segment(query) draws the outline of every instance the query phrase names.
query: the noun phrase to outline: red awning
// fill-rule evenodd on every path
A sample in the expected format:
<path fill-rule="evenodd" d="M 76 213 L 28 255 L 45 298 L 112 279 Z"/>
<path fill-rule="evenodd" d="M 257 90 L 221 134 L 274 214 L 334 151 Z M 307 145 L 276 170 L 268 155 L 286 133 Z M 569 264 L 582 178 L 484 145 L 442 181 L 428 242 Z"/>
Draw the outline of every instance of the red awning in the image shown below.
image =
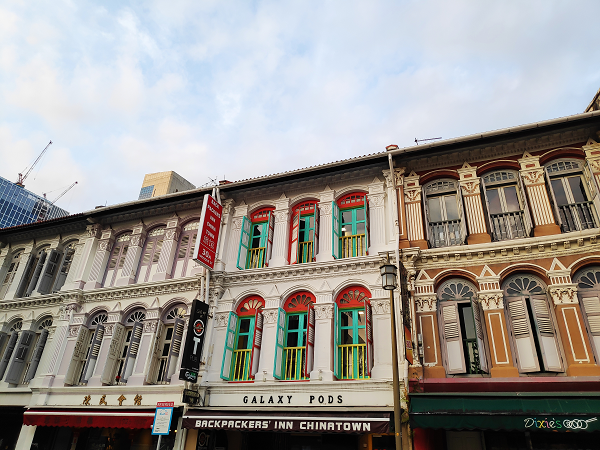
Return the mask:
<path fill-rule="evenodd" d="M 154 410 L 139 410 L 75 409 L 62 409 L 41 408 L 25 410 L 23 422 L 25 425 L 67 427 L 96 428 L 121 428 L 138 429 L 151 428 L 153 423 L 155 413 Z"/>

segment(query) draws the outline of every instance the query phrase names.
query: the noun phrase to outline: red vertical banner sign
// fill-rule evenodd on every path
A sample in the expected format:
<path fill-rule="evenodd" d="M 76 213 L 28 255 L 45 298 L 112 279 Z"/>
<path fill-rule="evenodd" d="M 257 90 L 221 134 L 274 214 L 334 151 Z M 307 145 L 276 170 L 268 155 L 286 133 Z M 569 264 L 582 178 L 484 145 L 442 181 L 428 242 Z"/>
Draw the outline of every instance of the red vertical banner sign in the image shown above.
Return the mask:
<path fill-rule="evenodd" d="M 199 224 L 199 228 L 194 251 L 194 260 L 208 269 L 213 271 L 215 262 L 221 224 L 222 206 L 210 195 L 205 193 L 202 210 Z"/>

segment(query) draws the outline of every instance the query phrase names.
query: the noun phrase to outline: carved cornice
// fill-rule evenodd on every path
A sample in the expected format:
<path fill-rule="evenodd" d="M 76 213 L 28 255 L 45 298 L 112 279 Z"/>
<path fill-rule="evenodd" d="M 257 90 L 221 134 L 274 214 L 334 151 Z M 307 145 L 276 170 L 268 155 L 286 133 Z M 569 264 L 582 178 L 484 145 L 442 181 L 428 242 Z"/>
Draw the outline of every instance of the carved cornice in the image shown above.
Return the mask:
<path fill-rule="evenodd" d="M 437 300 L 436 296 L 427 296 L 425 297 L 419 297 L 415 298 L 415 305 L 417 313 L 428 312 L 432 312 L 436 311 L 437 307 Z"/>
<path fill-rule="evenodd" d="M 578 303 L 577 289 L 577 285 L 573 284 L 574 285 L 554 286 L 549 286 L 548 290 L 555 305 L 574 304 Z"/>
<path fill-rule="evenodd" d="M 495 292 L 491 293 L 478 293 L 478 299 L 481 306 L 484 311 L 491 310 L 496 310 L 504 308 L 503 296 L 503 292 Z"/>

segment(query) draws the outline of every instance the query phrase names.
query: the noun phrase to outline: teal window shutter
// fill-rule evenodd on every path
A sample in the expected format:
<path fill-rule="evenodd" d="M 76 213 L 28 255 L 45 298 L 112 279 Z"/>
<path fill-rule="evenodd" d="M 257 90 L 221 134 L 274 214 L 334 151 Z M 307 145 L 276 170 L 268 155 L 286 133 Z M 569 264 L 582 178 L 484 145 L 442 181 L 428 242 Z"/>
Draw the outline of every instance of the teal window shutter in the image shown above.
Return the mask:
<path fill-rule="evenodd" d="M 314 222 L 313 240 L 312 259 L 314 261 L 316 261 L 316 256 L 318 252 L 319 238 L 319 212 L 318 205 L 315 205 Z"/>
<path fill-rule="evenodd" d="M 244 271 L 246 264 L 246 260 L 249 248 L 250 243 L 250 239 L 251 221 L 247 217 L 243 217 L 243 221 L 241 231 L 239 248 L 237 262 L 237 268 Z"/>
<path fill-rule="evenodd" d="M 339 351 L 340 353 L 339 344 L 339 339 L 340 335 L 339 326 L 339 312 L 338 308 L 337 303 L 334 303 L 334 374 L 337 379 L 340 379 L 340 364 Z"/>
<path fill-rule="evenodd" d="M 223 359 L 221 373 L 220 377 L 225 380 L 230 381 L 231 379 L 231 374 L 233 355 L 235 345 L 236 341 L 236 335 L 238 316 L 234 312 L 230 312 L 229 316 L 225 342 Z"/>
<path fill-rule="evenodd" d="M 369 223 L 368 206 L 367 199 L 366 195 L 363 197 L 364 201 L 364 206 L 365 228 L 365 255 L 368 255 L 369 241 Z"/>
<path fill-rule="evenodd" d="M 267 236 L 266 248 L 264 256 L 264 260 L 261 267 L 267 266 L 268 268 L 268 263 L 271 258 L 272 249 L 273 245 L 274 225 L 274 214 L 269 210 L 267 225 Z"/>
<path fill-rule="evenodd" d="M 340 215 L 339 208 L 335 201 L 332 201 L 332 256 L 336 259 L 340 259 Z"/>
<path fill-rule="evenodd" d="M 283 378 L 283 359 L 285 336 L 285 329 L 286 313 L 282 308 L 278 308 L 278 318 L 277 327 L 276 342 L 275 357 L 273 374 L 274 378 L 279 379 L 279 380 Z"/>

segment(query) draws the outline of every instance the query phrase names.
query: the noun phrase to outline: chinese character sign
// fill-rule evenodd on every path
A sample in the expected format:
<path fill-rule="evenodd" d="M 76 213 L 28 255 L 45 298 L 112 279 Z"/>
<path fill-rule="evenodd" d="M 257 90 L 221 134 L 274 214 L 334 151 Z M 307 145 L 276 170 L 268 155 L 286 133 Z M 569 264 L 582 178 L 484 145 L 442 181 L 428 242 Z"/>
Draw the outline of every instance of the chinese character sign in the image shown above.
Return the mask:
<path fill-rule="evenodd" d="M 203 202 L 203 205 L 195 247 L 194 254 L 194 260 L 208 269 L 212 270 L 214 267 L 221 223 L 222 211 L 222 207 L 211 195 L 205 194 Z"/>

